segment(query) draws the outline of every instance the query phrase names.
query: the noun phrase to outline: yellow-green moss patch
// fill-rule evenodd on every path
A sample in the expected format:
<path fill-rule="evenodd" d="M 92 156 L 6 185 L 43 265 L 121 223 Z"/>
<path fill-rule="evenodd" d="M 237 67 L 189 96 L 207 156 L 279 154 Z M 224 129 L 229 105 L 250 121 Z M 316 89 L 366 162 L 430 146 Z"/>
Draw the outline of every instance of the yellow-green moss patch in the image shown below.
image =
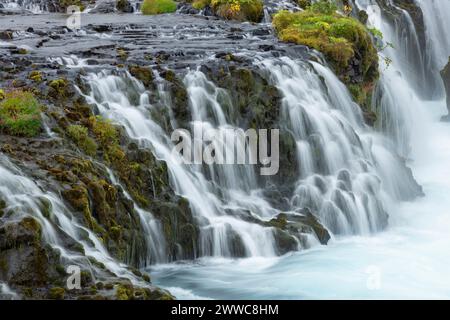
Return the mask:
<path fill-rule="evenodd" d="M 38 135 L 41 129 L 41 119 L 40 114 L 41 108 L 39 103 L 32 93 L 25 91 L 16 90 L 4 93 L 3 94 L 4 98 L 0 102 L 0 129 L 6 133 L 11 135 L 32 137 Z"/>
<path fill-rule="evenodd" d="M 167 13 L 175 12 L 176 11 L 177 5 L 173 0 L 144 0 L 143 4 L 142 5 L 141 10 L 144 15 L 151 15 Z"/>

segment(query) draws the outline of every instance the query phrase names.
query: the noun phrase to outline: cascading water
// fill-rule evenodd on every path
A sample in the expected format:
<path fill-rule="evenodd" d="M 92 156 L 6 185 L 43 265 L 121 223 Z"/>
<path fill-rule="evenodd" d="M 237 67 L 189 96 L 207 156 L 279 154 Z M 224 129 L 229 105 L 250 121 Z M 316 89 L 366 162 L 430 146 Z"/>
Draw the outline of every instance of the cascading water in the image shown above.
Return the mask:
<path fill-rule="evenodd" d="M 302 298 L 431 296 L 448 297 L 448 280 L 440 287 L 441 278 L 447 279 L 450 260 L 445 252 L 449 246 L 447 196 L 450 185 L 441 178 L 448 174 L 448 151 L 442 149 L 450 140 L 447 125 L 433 123 L 444 109 L 442 101 L 426 102 L 421 98 L 441 97 L 442 93 L 438 71 L 446 61 L 450 50 L 445 34 L 448 26 L 443 17 L 450 13 L 448 2 L 419 0 L 426 22 L 427 48 L 421 47 L 421 39 L 408 12 L 396 7 L 402 14 L 394 24 L 383 15 L 381 10 L 370 10 L 378 1 L 354 0 L 357 5 L 369 13 L 369 24 L 383 31 L 385 42 L 392 42 L 395 48 L 386 48 L 381 54 L 392 59 L 391 66 L 382 66 L 382 76 L 374 94 L 373 106 L 379 117 L 377 125 L 389 138 L 364 125 L 360 109 L 351 99 L 346 88 L 324 63 L 275 56 L 270 58 L 249 54 L 257 71 L 277 89 L 281 97 L 279 128 L 293 139 L 298 170 L 293 187 L 283 188 L 283 205 L 272 200 L 270 193 L 284 182 L 260 178 L 258 167 L 249 165 L 183 164 L 179 155 L 174 154 L 170 134 L 159 122 L 157 106 L 151 103 L 150 94 L 141 82 L 124 71 L 89 71 L 91 61 L 74 57 L 48 59 L 49 63 L 64 65 L 70 70 L 84 68 L 83 79 L 88 88 L 83 94 L 99 115 L 123 127 L 129 137 L 167 164 L 171 185 L 177 194 L 187 200 L 200 232 L 193 258 L 209 257 L 194 265 L 169 264 L 152 266 L 156 282 L 166 287 L 181 287 L 195 294 L 174 288 L 173 293 L 181 292 L 179 297 L 248 298 Z M 132 273 L 110 256 L 97 236 L 78 221 L 55 192 L 49 191 L 17 168 L 3 153 L 0 158 L 0 197 L 5 198 L 7 218 L 13 222 L 30 214 L 41 223 L 45 241 L 61 252 L 64 262 L 82 265 L 90 264 L 88 257 L 93 257 L 118 276 L 136 281 Z M 225 153 L 246 153 L 245 145 L 228 146 L 225 142 L 236 138 L 236 132 L 242 131 L 235 116 L 239 113 L 228 92 L 209 79 L 202 69 L 186 70 L 183 82 L 188 95 L 189 109 L 188 129 L 215 132 L 217 136 L 212 143 L 225 146 Z M 297 234 L 297 249 L 309 249 L 278 258 L 277 235 L 268 222 L 280 212 L 301 217 L 305 208 L 309 209 L 333 235 L 329 247 L 320 246 L 312 233 Z M 114 172 L 105 167 L 110 183 L 121 187 L 126 198 L 133 204 L 143 230 L 146 248 L 138 263 L 141 267 L 172 262 L 164 234 L 165 230 L 157 215 L 138 206 Z M 157 75 L 159 104 L 163 105 L 173 128 L 177 128 L 177 121 L 171 109 L 171 96 L 165 89 L 164 80 Z M 411 160 L 428 197 L 408 204 L 401 201 L 413 200 L 420 190 L 403 162 Z M 378 269 L 383 275 L 382 290 L 367 289 L 366 273 Z M 85 256 L 68 249 L 60 235 L 67 236 L 84 248 Z M 0 282 L 0 295 L 16 296 L 7 286 Z M 44 205 L 52 209 L 48 217 L 41 212 Z M 185 258 L 180 246 L 176 259 Z M 420 81 L 427 81 L 427 85 L 420 88 Z M 211 33 L 202 36 L 212 38 Z"/>
<path fill-rule="evenodd" d="M 42 191 L 39 185 L 21 173 L 20 169 L 10 162 L 8 158 L 2 153 L 0 157 L 0 197 L 5 203 L 5 216 L 1 219 L 9 219 L 6 221 L 19 221 L 25 217 L 30 216 L 37 219 L 42 228 L 42 232 L 43 240 L 50 245 L 60 253 L 63 261 L 67 264 L 76 265 L 82 267 L 87 265 L 95 271 L 95 266 L 92 265 L 88 258 L 91 257 L 104 264 L 107 269 L 117 275 L 129 279 L 134 282 L 137 282 L 133 274 L 111 257 L 100 241 L 94 233 L 80 223 L 76 219 L 55 193 Z M 85 254 L 83 255 L 75 251 L 67 249 L 65 245 L 67 241 L 68 236 L 72 241 L 81 245 Z M 97 270 L 100 276 L 103 271 Z M 66 238 L 65 240 L 62 239 L 61 234 Z"/>
<path fill-rule="evenodd" d="M 215 192 L 215 187 L 211 185 L 201 173 L 201 166 L 189 165 L 185 167 L 180 164 L 182 159 L 177 159 L 172 152 L 172 143 L 169 136 L 152 119 L 150 111 L 152 107 L 149 103 L 147 94 L 142 85 L 127 74 L 125 78 L 105 73 L 88 75 L 87 81 L 91 87 L 92 92 L 87 98 L 89 102 L 96 104 L 101 115 L 124 126 L 130 136 L 140 142 L 142 147 L 152 149 L 157 157 L 166 161 L 172 182 L 177 193 L 189 199 L 193 213 L 198 219 L 201 227 L 200 256 L 233 256 L 231 239 L 234 231 L 241 239 L 246 255 L 251 256 L 260 255 L 267 256 L 274 255 L 274 249 L 271 229 L 245 222 L 235 217 L 226 214 L 228 209 L 243 208 L 249 209 L 253 212 L 264 213 L 269 217 L 276 213 L 264 200 L 257 196 L 257 190 L 252 190 L 254 194 L 238 189 L 231 189 L 225 197 L 227 202 L 223 201 Z M 201 117 L 201 109 L 210 107 L 214 105 L 219 106 L 216 100 L 216 91 L 199 72 L 192 72 L 187 77 L 187 87 L 191 94 L 192 106 L 199 109 L 195 117 Z M 224 179 L 223 184 L 232 188 L 238 184 L 252 186 L 251 178 L 246 184 L 238 181 L 252 175 L 251 171 L 241 176 L 241 171 L 228 171 L 217 174 L 220 183 L 220 178 Z M 219 123 L 224 121 L 224 116 L 221 110 L 216 109 L 216 116 Z M 130 100 L 133 95 L 139 97 L 134 105 Z"/>
<path fill-rule="evenodd" d="M 34 14 L 38 14 L 49 11 L 49 1 L 41 0 L 0 0 L 0 9 L 3 4 L 3 8 L 11 10 L 19 10 L 19 9 L 28 11 Z"/>
<path fill-rule="evenodd" d="M 288 299 L 311 298 L 448 298 L 450 256 L 447 251 L 450 241 L 448 230 L 450 223 L 448 196 L 450 188 L 448 181 L 450 155 L 446 147 L 450 138 L 448 124 L 439 122 L 440 116 L 445 113 L 445 102 L 440 99 L 433 102 L 422 100 L 421 96 L 442 97 L 442 89 L 437 71 L 446 63 L 450 52 L 444 30 L 448 30 L 446 17 L 450 14 L 449 1 L 418 1 L 424 13 L 428 48 L 422 51 L 422 64 L 432 61 L 432 69 L 427 65 L 414 65 L 413 59 L 404 59 L 403 54 L 411 43 L 400 42 L 401 25 L 392 25 L 382 13 L 375 1 L 357 0 L 357 6 L 369 12 L 369 24 L 381 30 L 385 41 L 393 42 L 395 47 L 386 49 L 381 54 L 392 59 L 390 66 L 383 66 L 381 78 L 375 93 L 374 106 L 378 104 L 379 126 L 388 136 L 392 137 L 396 148 L 403 157 L 413 160 L 412 166 L 417 179 L 424 186 L 425 198 L 405 203 L 394 202 L 390 212 L 389 230 L 374 237 L 358 237 L 335 239 L 329 246 L 312 249 L 303 253 L 272 260 L 244 260 L 230 263 L 207 261 L 201 266 L 187 271 L 170 266 L 156 267 L 156 277 L 160 283 L 168 287 L 182 287 L 178 294 L 183 298 L 201 297 L 224 298 L 281 298 Z M 411 71 L 417 68 L 430 69 L 432 79 L 437 85 L 424 95 L 414 84 L 418 79 Z M 307 155 L 310 147 L 301 141 L 300 146 L 304 153 L 298 158 L 305 163 L 304 170 L 313 170 L 313 161 Z M 216 287 L 204 279 L 213 279 L 221 283 L 220 293 L 216 292 Z M 378 163 L 382 172 L 392 161 L 387 159 Z M 195 279 L 202 279 L 201 285 L 194 288 L 188 284 Z M 380 181 L 383 186 L 389 179 L 382 175 Z M 374 285 L 371 281 L 375 276 L 380 281 Z M 346 121 L 351 121 L 352 117 L 345 116 Z M 255 270 L 246 270 L 250 264 Z M 294 90 L 300 90 L 293 84 Z"/>
<path fill-rule="evenodd" d="M 336 234 L 363 234 L 381 230 L 386 224 L 386 212 L 391 201 L 388 194 L 395 200 L 407 199 L 416 196 L 416 184 L 410 179 L 400 163 L 384 146 L 387 142 L 363 126 L 360 108 L 352 101 L 345 87 L 330 70 L 317 63 L 313 63 L 314 69 L 284 57 L 279 64 L 270 60 L 261 62 L 270 72 L 272 79 L 284 96 L 282 118 L 281 123 L 287 125 L 287 130 L 293 132 L 298 148 L 297 152 L 302 178 L 298 183 L 291 202 L 294 210 L 307 207 L 317 212 L 327 227 Z M 329 93 L 327 97 L 319 76 L 325 79 L 325 85 Z"/>
<path fill-rule="evenodd" d="M 312 67 L 304 63 L 284 58 L 258 60 L 254 62 L 283 95 L 281 123 L 288 132 L 292 132 L 296 141 L 301 178 L 292 194 L 286 211 L 294 214 L 307 207 L 317 213 L 320 221 L 335 234 L 369 234 L 383 229 L 387 223 L 387 213 L 391 202 L 411 198 L 417 195 L 417 186 L 401 162 L 391 153 L 385 140 L 364 126 L 359 107 L 352 102 L 346 89 L 329 70 L 317 63 Z M 169 136 L 152 117 L 153 106 L 149 103 L 148 93 L 141 83 L 128 74 L 117 75 L 106 72 L 88 75 L 85 80 L 90 87 L 90 93 L 86 97 L 88 102 L 96 105 L 100 115 L 124 126 L 129 136 L 139 142 L 141 147 L 151 149 L 158 158 L 166 161 L 172 184 L 177 193 L 189 200 L 193 214 L 200 227 L 200 233 L 198 257 L 207 256 L 225 257 L 240 256 L 275 256 L 276 250 L 273 229 L 256 223 L 251 223 L 240 217 L 244 212 L 262 221 L 268 221 L 283 210 L 273 206 L 264 194 L 267 190 L 259 180 L 255 168 L 250 165 L 183 164 L 172 151 L 174 146 Z M 246 153 L 245 145 L 227 146 L 227 133 L 241 130 L 230 121 L 234 108 L 227 92 L 208 80 L 203 72 L 198 71 L 188 71 L 184 81 L 188 93 L 191 118 L 191 129 L 205 131 L 214 129 L 217 137 L 213 143 L 226 146 L 223 153 Z M 309 247 L 315 240 L 299 235 L 299 247 Z M 325 86 L 320 82 L 325 78 Z"/>
<path fill-rule="evenodd" d="M 417 2 L 423 12 L 425 25 L 426 25 L 427 41 L 427 48 L 431 63 L 430 65 L 426 66 L 437 72 L 443 68 L 447 63 L 450 50 L 450 40 L 448 36 L 448 32 L 450 29 L 450 23 L 447 15 L 450 11 L 450 1 L 446 0 L 417 0 Z"/>

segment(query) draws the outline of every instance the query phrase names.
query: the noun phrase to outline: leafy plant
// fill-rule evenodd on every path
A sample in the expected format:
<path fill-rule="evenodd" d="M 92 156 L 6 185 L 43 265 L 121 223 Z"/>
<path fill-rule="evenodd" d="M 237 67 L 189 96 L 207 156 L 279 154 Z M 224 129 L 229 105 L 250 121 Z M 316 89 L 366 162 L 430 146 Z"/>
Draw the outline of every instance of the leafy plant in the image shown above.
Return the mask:
<path fill-rule="evenodd" d="M 336 2 L 333 0 L 320 0 L 316 2 L 311 4 L 308 8 L 311 12 L 322 14 L 330 15 L 337 11 L 338 8 Z"/>
<path fill-rule="evenodd" d="M 249 21 L 258 22 L 262 19 L 263 15 L 263 4 L 261 0 L 212 0 L 211 5 L 215 13 L 219 16 L 225 19 L 230 20 Z"/>
<path fill-rule="evenodd" d="M 41 108 L 39 103 L 31 92 L 17 90 L 3 93 L 4 99 L 0 101 L 0 129 L 5 132 L 12 135 L 32 137 L 38 135 L 41 129 L 41 118 L 40 116 Z"/>

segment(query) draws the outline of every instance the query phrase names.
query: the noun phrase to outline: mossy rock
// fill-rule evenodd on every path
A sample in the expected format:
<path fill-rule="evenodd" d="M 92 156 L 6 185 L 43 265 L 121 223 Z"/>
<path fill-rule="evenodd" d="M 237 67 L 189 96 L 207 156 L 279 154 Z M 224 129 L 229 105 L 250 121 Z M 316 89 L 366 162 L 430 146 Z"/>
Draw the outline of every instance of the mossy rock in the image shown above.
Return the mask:
<path fill-rule="evenodd" d="M 48 83 L 49 90 L 48 91 L 48 97 L 54 100 L 60 100 L 62 101 L 70 98 L 74 96 L 75 92 L 72 85 L 70 83 L 66 78 L 60 78 L 58 79 L 50 80 Z"/>
<path fill-rule="evenodd" d="M 135 65 L 133 66 L 129 66 L 129 70 L 130 74 L 142 82 L 146 88 L 150 88 L 153 87 L 153 78 L 154 80 L 153 74 L 150 68 Z"/>
<path fill-rule="evenodd" d="M 52 289 L 51 287 L 48 293 L 48 298 L 54 300 L 63 300 L 64 298 L 65 293 L 65 289 L 60 287 L 53 287 Z"/>
<path fill-rule="evenodd" d="M 211 6 L 216 15 L 224 19 L 229 20 L 247 21 L 256 22 L 260 22 L 262 19 L 264 14 L 263 9 L 263 2 L 260 0 L 211 0 Z"/>
<path fill-rule="evenodd" d="M 336 7 L 326 0 L 322 0 L 312 5 L 306 11 L 298 12 L 280 11 L 274 16 L 273 24 L 278 36 L 281 40 L 311 47 L 323 53 L 340 79 L 347 85 L 354 99 L 368 113 L 370 109 L 370 98 L 375 84 L 379 77 L 379 62 L 378 53 L 370 32 L 362 23 L 355 19 L 335 12 Z"/>
<path fill-rule="evenodd" d="M 28 78 L 34 82 L 39 83 L 41 83 L 43 81 L 43 77 L 41 72 L 36 70 L 34 70 L 29 73 Z"/>

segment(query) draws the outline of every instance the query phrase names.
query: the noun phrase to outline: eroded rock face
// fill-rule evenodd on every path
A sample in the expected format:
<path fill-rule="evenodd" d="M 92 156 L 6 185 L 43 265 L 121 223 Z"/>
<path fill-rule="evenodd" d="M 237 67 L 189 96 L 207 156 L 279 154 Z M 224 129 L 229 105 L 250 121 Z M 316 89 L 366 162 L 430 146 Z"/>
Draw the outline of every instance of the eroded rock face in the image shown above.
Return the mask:
<path fill-rule="evenodd" d="M 449 112 L 449 115 L 443 117 L 442 119 L 445 121 L 450 121 L 450 58 L 449 56 L 449 61 L 446 66 L 441 72 L 441 76 L 443 80 L 446 93 L 446 98 L 447 108 Z"/>

